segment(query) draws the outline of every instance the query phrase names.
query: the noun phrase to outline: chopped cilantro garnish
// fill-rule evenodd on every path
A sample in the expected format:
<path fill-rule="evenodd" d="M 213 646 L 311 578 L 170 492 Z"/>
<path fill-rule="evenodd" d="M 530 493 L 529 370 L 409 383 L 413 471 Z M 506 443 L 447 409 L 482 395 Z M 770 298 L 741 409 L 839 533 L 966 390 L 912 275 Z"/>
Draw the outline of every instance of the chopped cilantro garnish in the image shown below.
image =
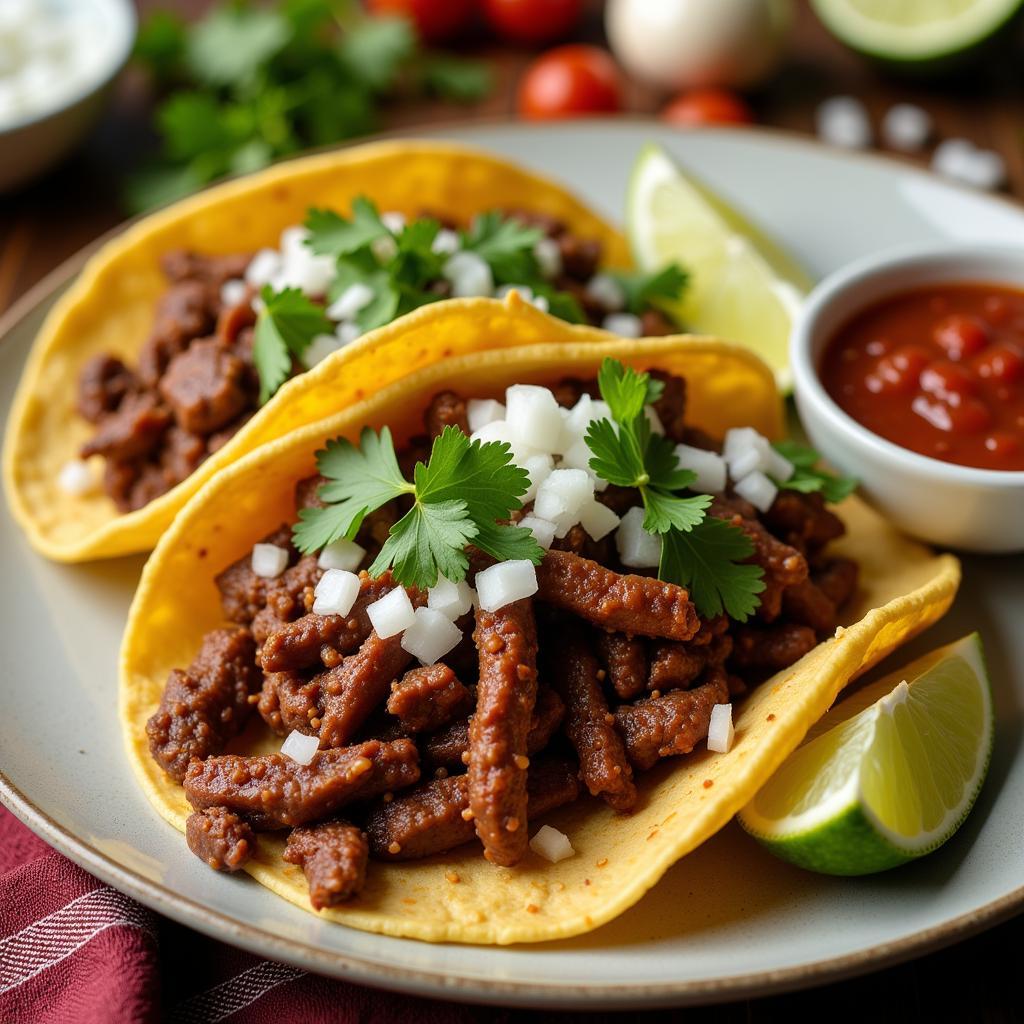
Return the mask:
<path fill-rule="evenodd" d="M 652 304 L 657 304 L 658 300 L 667 301 L 677 301 L 688 283 L 688 276 L 678 264 L 670 263 L 659 270 L 651 273 L 640 271 L 612 271 L 610 275 L 617 280 L 623 289 L 626 299 L 626 307 L 629 312 L 639 316 Z"/>
<path fill-rule="evenodd" d="M 318 334 L 332 334 L 334 326 L 326 316 L 322 307 L 312 302 L 297 288 L 288 288 L 276 293 L 268 285 L 260 292 L 264 307 L 259 314 L 255 328 L 253 358 L 260 380 L 259 404 L 265 403 L 291 374 L 292 357 L 300 357 Z"/>
<path fill-rule="evenodd" d="M 388 538 L 369 570 L 375 576 L 391 568 L 396 579 L 407 586 L 432 587 L 440 574 L 455 582 L 464 578 L 469 567 L 465 548 L 470 542 L 500 560 L 520 558 L 539 564 L 544 553 L 528 530 L 499 522 L 521 506 L 520 497 L 528 488 L 528 473 L 513 464 L 507 443 L 471 441 L 460 429 L 450 426 L 434 441 L 428 463 L 416 463 L 413 484 L 404 479 L 398 465 L 390 432 L 385 426 L 379 434 L 366 427 L 362 432 L 358 449 L 345 439 L 332 440 L 317 456 L 318 471 L 329 481 L 319 490 L 326 507 L 303 509 L 292 534 L 297 548 L 309 554 L 342 537 L 354 538 L 366 515 L 403 494 L 412 497 L 413 505 L 392 528 Z"/>
<path fill-rule="evenodd" d="M 791 440 L 783 440 L 772 445 L 776 451 L 793 464 L 795 471 L 792 477 L 784 482 L 776 481 L 779 487 L 806 493 L 820 492 L 826 501 L 833 504 L 841 502 L 856 489 L 858 481 L 853 477 L 835 474 L 817 467 L 821 457 L 817 451 L 810 447 Z"/>
<path fill-rule="evenodd" d="M 706 511 L 712 500 L 710 495 L 679 496 L 697 479 L 693 472 L 679 467 L 672 441 L 653 432 L 643 408 L 661 395 L 662 385 L 645 373 L 638 373 L 616 361 L 605 358 L 597 377 L 602 398 L 608 403 L 615 423 L 605 418 L 591 423 L 585 440 L 594 455 L 589 466 L 609 483 L 638 488 L 645 508 L 643 528 L 662 537 L 662 553 L 658 577 L 687 587 L 701 615 L 711 617 L 726 611 L 732 618 L 743 622 L 759 605 L 758 595 L 764 588 L 761 567 L 741 563 L 753 553 L 753 544 L 742 532 L 721 520 L 707 517 Z"/>

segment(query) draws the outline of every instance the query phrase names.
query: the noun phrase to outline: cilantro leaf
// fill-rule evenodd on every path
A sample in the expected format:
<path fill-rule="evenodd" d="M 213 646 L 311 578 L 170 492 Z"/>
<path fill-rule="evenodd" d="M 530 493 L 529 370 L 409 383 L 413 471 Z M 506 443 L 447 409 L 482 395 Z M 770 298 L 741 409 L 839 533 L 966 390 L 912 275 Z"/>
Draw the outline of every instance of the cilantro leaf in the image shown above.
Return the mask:
<path fill-rule="evenodd" d="M 469 567 L 464 547 L 477 535 L 477 527 L 468 515 L 466 502 L 454 500 L 427 503 L 418 500 L 411 510 L 391 528 L 389 536 L 369 570 L 371 575 L 379 575 L 390 567 L 396 580 L 407 586 L 430 587 L 436 585 L 439 573 L 454 582 L 463 579 Z"/>
<path fill-rule="evenodd" d="M 734 620 L 743 622 L 756 610 L 760 602 L 758 596 L 764 589 L 763 570 L 758 566 L 741 562 L 753 553 L 753 544 L 746 535 L 723 520 L 710 516 L 689 531 L 670 530 L 662 535 L 662 552 L 658 578 L 686 587 L 702 616 L 712 617 L 724 611 Z"/>
<path fill-rule="evenodd" d="M 624 487 L 637 487 L 644 478 L 646 472 L 640 452 L 635 445 L 624 447 L 618 431 L 613 423 L 606 418 L 590 422 L 585 438 L 587 444 L 593 455 L 588 464 L 597 474 L 610 483 Z"/>
<path fill-rule="evenodd" d="M 639 373 L 616 360 L 606 357 L 603 361 L 598 374 L 598 384 L 603 399 L 609 406 L 615 420 L 620 423 L 628 423 L 640 416 L 643 412 L 644 405 L 655 401 L 660 397 L 664 389 L 664 384 L 645 373 Z"/>
<path fill-rule="evenodd" d="M 491 211 L 475 217 L 468 232 L 462 232 L 462 245 L 464 249 L 475 253 L 488 263 L 497 283 L 515 283 L 526 284 L 539 275 L 533 248 L 544 234 L 541 229 L 528 226 L 513 218 L 503 216 L 500 212 Z"/>
<path fill-rule="evenodd" d="M 705 511 L 712 501 L 711 495 L 697 495 L 687 498 L 682 498 L 651 488 L 645 490 L 645 516 L 642 527 L 649 532 L 663 534 L 672 531 L 689 532 L 702 523 L 705 517 Z"/>
<path fill-rule="evenodd" d="M 784 482 L 775 481 L 780 488 L 793 490 L 805 493 L 820 492 L 827 503 L 838 504 L 856 490 L 859 481 L 854 477 L 836 474 L 820 468 L 816 468 L 821 458 L 818 452 L 810 447 L 791 440 L 785 440 L 772 444 L 775 450 L 794 465 L 795 471 L 792 477 Z"/>
<path fill-rule="evenodd" d="M 424 63 L 422 71 L 425 86 L 431 92 L 441 97 L 463 101 L 473 101 L 481 99 L 489 93 L 493 86 L 493 76 L 488 66 L 482 62 L 462 59 L 445 55 L 429 57 Z"/>
<path fill-rule="evenodd" d="M 359 22 L 349 28 L 340 41 L 339 48 L 340 59 L 355 77 L 364 82 L 374 91 L 383 92 L 393 83 L 403 65 L 416 50 L 416 40 L 412 24 L 404 17 L 374 17 Z"/>
<path fill-rule="evenodd" d="M 290 30 L 287 21 L 276 11 L 260 8 L 216 7 L 195 24 L 187 41 L 186 55 L 189 67 L 199 81 L 215 86 L 252 82 L 258 68 L 279 52 L 289 40 Z"/>
<path fill-rule="evenodd" d="M 622 287 L 626 297 L 626 309 L 635 315 L 639 315 L 656 300 L 678 301 L 688 281 L 688 275 L 678 264 L 670 263 L 659 270 L 649 273 L 641 271 L 611 271 L 611 276 L 615 278 Z"/>
<path fill-rule="evenodd" d="M 259 404 L 263 404 L 274 394 L 291 372 L 292 357 L 300 357 L 318 334 L 332 334 L 334 327 L 321 307 L 313 303 L 297 288 L 288 288 L 275 293 L 270 286 L 264 286 L 261 295 L 264 306 L 257 319 L 254 338 L 253 359 L 260 381 Z"/>
<path fill-rule="evenodd" d="M 390 233 L 381 220 L 376 204 L 364 196 L 358 196 L 352 202 L 352 216 L 349 221 L 333 210 L 310 208 L 304 224 L 311 234 L 306 242 L 315 254 L 336 257 L 349 255 Z"/>
<path fill-rule="evenodd" d="M 344 437 L 328 441 L 326 447 L 316 453 L 317 469 L 328 481 L 320 487 L 319 496 L 326 504 L 324 508 L 303 508 L 299 514 L 299 521 L 292 531 L 295 546 L 304 553 L 312 553 L 342 537 L 353 538 L 367 515 L 401 494 L 412 492 L 412 487 L 404 478 L 398 465 L 390 432 L 385 426 L 379 434 L 368 427 L 363 429 L 358 448 Z"/>
<path fill-rule="evenodd" d="M 187 42 L 187 29 L 184 20 L 175 12 L 164 10 L 156 10 L 140 25 L 133 55 L 159 81 L 169 79 L 178 73 L 183 60 Z"/>
<path fill-rule="evenodd" d="M 522 527 L 513 525 L 478 523 L 478 531 L 473 543 L 483 551 L 499 560 L 528 560 L 537 565 L 543 560 L 544 551 L 537 542 L 532 532 Z"/>

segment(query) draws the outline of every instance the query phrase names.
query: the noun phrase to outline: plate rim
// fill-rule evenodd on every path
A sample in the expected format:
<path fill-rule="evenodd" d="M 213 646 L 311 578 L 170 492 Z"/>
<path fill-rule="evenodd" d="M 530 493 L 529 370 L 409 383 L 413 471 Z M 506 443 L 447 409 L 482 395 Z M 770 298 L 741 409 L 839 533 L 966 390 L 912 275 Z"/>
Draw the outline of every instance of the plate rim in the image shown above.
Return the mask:
<path fill-rule="evenodd" d="M 705 980 L 613 985 L 507 981 L 456 975 L 450 970 L 431 970 L 386 964 L 361 956 L 329 950 L 280 935 L 212 909 L 120 864 L 60 824 L 20 790 L 0 767 L 0 803 L 44 841 L 102 881 L 130 895 L 148 908 L 213 937 L 269 958 L 352 982 L 414 995 L 471 1003 L 586 1009 L 599 1000 L 602 1009 L 681 1006 L 757 997 L 842 980 L 943 948 L 1012 917 L 1024 907 L 1024 885 L 967 912 L 899 939 L 846 954 L 791 966 Z M 748 136 L 751 142 L 812 151 L 902 171 L 977 198 L 1001 203 L 1018 216 L 1024 214 L 1024 204 L 1005 194 L 986 194 L 943 178 L 899 155 L 845 150 L 820 143 L 801 133 L 761 126 L 684 129 L 678 134 Z M 443 137 L 446 132 L 498 128 L 511 131 L 560 132 L 577 126 L 610 128 L 644 125 L 660 131 L 666 126 L 656 119 L 640 115 L 566 120 L 549 125 L 492 118 L 446 122 L 417 131 L 403 128 L 323 149 L 347 148 L 384 138 Z M 94 252 L 141 217 L 133 217 L 119 223 L 57 265 L 0 315 L 0 344 L 52 294 L 73 279 Z"/>

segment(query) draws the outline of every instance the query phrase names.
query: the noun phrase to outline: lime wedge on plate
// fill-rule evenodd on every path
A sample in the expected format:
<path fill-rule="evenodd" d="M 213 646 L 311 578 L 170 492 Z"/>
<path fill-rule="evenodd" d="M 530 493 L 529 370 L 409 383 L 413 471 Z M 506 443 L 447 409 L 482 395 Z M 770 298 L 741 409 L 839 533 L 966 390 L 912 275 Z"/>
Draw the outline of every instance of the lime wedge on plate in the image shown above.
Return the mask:
<path fill-rule="evenodd" d="M 988 768 L 993 738 L 992 703 L 980 638 L 976 633 L 921 658 L 896 675 L 880 680 L 832 709 L 740 814 L 741 825 L 775 855 L 807 869 L 838 875 L 860 875 L 884 870 L 928 853 L 952 836 L 972 807 Z"/>
<path fill-rule="evenodd" d="M 925 2 L 921 0 L 813 0 L 814 9 L 829 30 L 845 44 L 867 55 L 909 68 L 946 63 L 952 58 L 965 54 L 997 33 L 1022 6 L 1022 0 L 948 0 Z"/>
<path fill-rule="evenodd" d="M 680 167 L 659 146 L 644 146 L 633 169 L 627 201 L 627 229 L 635 261 L 644 270 L 654 270 L 674 260 L 691 276 L 680 302 L 666 307 L 689 331 L 718 337 L 750 347 L 773 368 L 781 390 L 787 394 L 791 386 L 788 364 L 788 345 L 792 321 L 811 283 L 801 269 L 755 226 Z"/>

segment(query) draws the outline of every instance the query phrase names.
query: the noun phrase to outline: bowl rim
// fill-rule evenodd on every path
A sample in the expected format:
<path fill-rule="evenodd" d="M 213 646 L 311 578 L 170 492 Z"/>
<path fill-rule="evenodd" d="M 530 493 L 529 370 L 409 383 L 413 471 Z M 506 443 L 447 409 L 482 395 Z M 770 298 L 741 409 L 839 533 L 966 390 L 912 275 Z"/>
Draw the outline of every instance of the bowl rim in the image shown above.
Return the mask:
<path fill-rule="evenodd" d="M 1024 290 L 1024 247 L 997 243 L 958 243 L 940 242 L 896 246 L 855 260 L 823 278 L 812 290 L 800 311 L 791 333 L 789 351 L 794 393 L 797 402 L 809 401 L 840 430 L 861 447 L 869 446 L 891 461 L 899 461 L 919 475 L 944 478 L 944 482 L 1000 489 L 1024 487 L 1024 470 L 995 470 L 949 462 L 915 452 L 873 432 L 840 407 L 824 388 L 811 350 L 818 325 L 825 314 L 854 288 L 863 285 L 876 286 L 873 293 L 860 298 L 856 308 L 863 309 L 880 297 L 927 286 L 927 279 L 914 286 L 885 288 L 886 277 L 893 271 L 917 268 L 938 272 L 940 267 L 962 263 L 964 282 L 972 282 L 972 266 L 979 266 L 987 261 L 1014 260 L 1020 263 L 1022 281 L 1010 281 L 998 274 L 980 271 L 976 280 Z M 950 279 L 937 277 L 935 283 Z"/>
<path fill-rule="evenodd" d="M 135 45 L 138 31 L 138 15 L 132 0 L 89 0 L 90 4 L 102 18 L 119 22 L 124 28 L 121 44 L 112 48 L 105 68 L 91 79 L 87 87 L 71 94 L 56 106 L 48 106 L 37 112 L 7 123 L 0 123 L 0 138 L 34 127 L 75 107 L 107 87 L 127 65 Z"/>

